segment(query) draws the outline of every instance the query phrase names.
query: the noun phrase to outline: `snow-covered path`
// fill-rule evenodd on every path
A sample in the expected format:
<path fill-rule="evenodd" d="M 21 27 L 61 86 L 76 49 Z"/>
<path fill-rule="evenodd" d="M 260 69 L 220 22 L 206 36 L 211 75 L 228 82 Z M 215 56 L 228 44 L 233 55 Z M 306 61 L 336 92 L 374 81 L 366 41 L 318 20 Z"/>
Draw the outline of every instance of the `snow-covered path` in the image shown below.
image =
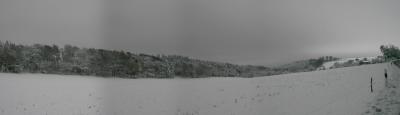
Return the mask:
<path fill-rule="evenodd" d="M 387 67 L 388 69 L 388 81 L 385 83 L 387 84 L 383 90 L 381 90 L 375 100 L 369 104 L 370 108 L 370 109 L 365 112 L 364 115 L 377 115 L 375 114 L 384 115 L 399 115 L 400 113 L 400 68 L 394 65 L 390 64 L 389 63 Z"/>
<path fill-rule="evenodd" d="M 367 104 L 372 102 L 384 88 L 384 68 L 388 68 L 388 64 L 376 64 L 374 65 L 369 65 L 311 72 L 252 78 L 211 78 L 189 79 L 108 79 L 92 77 L 67 76 L 53 75 L 29 74 L 0 74 L 0 115 L 113 115 L 224 115 L 351 115 L 362 114 L 371 107 Z M 374 80 L 373 87 L 375 92 L 370 93 L 370 82 L 371 76 Z"/>

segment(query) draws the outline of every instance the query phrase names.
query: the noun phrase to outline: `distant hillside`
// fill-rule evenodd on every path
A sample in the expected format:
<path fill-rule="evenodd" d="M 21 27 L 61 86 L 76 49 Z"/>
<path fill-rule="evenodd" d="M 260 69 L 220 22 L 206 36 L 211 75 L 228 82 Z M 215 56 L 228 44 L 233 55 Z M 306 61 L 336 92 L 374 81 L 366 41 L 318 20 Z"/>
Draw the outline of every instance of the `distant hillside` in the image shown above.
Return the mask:
<path fill-rule="evenodd" d="M 4 42 L 0 42 L 0 72 L 21 73 L 43 73 L 56 74 L 79 75 L 87 75 L 107 77 L 134 78 L 167 78 L 180 77 L 187 78 L 210 77 L 250 77 L 275 75 L 289 73 L 310 71 L 319 70 L 325 63 L 339 60 L 339 58 L 330 56 L 326 56 L 315 59 L 304 60 L 272 68 L 264 66 L 248 65 L 241 65 L 193 59 L 188 57 L 175 55 L 159 55 L 139 54 L 123 51 L 108 50 L 104 49 L 82 48 L 70 45 L 66 45 L 62 47 L 55 45 L 44 45 L 40 44 L 28 45 L 18 45 L 8 41 Z M 335 63 L 335 68 L 341 66 Z M 394 57 L 391 55 L 384 55 L 387 57 Z M 345 63 L 344 67 L 350 66 Z"/>
<path fill-rule="evenodd" d="M 298 61 L 290 63 L 276 67 L 278 68 L 286 70 L 286 71 L 291 73 L 296 72 L 301 72 L 312 71 L 316 70 L 324 64 L 324 63 L 334 61 L 341 59 L 336 57 L 330 56 L 324 56 L 316 59 L 311 59 Z"/>
<path fill-rule="evenodd" d="M 369 64 L 373 64 L 380 63 L 384 62 L 383 56 L 377 56 L 373 57 L 366 57 L 348 58 L 344 58 L 337 60 L 324 63 L 321 67 L 321 69 L 331 69 L 345 67 L 355 66 Z"/>
<path fill-rule="evenodd" d="M 135 78 L 162 78 L 183 77 L 187 77 L 191 78 L 196 77 L 208 77 L 212 76 L 229 77 L 244 77 L 265 76 L 279 74 L 283 73 L 264 66 L 242 65 L 199 60 L 177 55 L 159 55 L 137 54 L 129 52 L 89 48 L 80 48 L 75 46 L 67 45 L 60 47 L 56 45 L 44 45 L 40 44 L 30 45 L 18 45 L 7 41 L 2 43 L 0 40 L 0 72 L 25 73 L 43 73 L 58 74 L 81 75 L 88 75 L 108 77 Z"/>
<path fill-rule="evenodd" d="M 393 61 L 394 64 L 398 65 L 400 57 L 400 50 L 397 46 L 391 45 L 381 45 L 379 48 L 382 54 L 383 54 L 382 56 L 370 57 L 364 57 L 350 58 L 346 58 L 335 61 L 328 62 L 323 64 L 322 68 L 325 69 L 329 69 L 345 67 L 355 66 L 367 64 L 373 64 L 378 63 L 389 62 Z"/>

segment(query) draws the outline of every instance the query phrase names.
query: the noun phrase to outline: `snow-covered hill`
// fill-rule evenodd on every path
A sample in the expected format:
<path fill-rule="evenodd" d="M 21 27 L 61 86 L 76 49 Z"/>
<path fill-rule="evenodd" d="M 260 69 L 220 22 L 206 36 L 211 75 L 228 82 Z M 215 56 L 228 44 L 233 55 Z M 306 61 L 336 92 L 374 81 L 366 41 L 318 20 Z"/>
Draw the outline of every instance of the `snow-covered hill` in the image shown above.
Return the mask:
<path fill-rule="evenodd" d="M 334 68 L 334 64 L 336 63 L 341 64 L 345 63 L 351 60 L 355 62 L 357 61 L 355 60 L 360 60 L 360 61 L 364 60 L 364 58 L 368 59 L 365 61 L 372 62 L 374 61 L 372 60 L 379 60 L 379 58 L 375 56 L 376 57 L 365 57 L 349 58 L 344 58 L 334 61 L 325 62 L 322 66 L 323 68 L 327 69 Z"/>
<path fill-rule="evenodd" d="M 90 77 L 51 75 L 33 74 L 0 74 L 0 115 L 355 115 L 364 113 L 371 108 L 369 104 L 374 101 L 381 91 L 385 90 L 384 69 L 393 67 L 386 64 L 375 64 L 362 66 L 334 69 L 331 70 L 299 73 L 253 78 L 211 78 L 189 79 L 110 79 Z M 370 81 L 373 77 L 373 87 L 374 93 L 370 91 Z M 394 69 L 387 69 L 391 71 Z"/>

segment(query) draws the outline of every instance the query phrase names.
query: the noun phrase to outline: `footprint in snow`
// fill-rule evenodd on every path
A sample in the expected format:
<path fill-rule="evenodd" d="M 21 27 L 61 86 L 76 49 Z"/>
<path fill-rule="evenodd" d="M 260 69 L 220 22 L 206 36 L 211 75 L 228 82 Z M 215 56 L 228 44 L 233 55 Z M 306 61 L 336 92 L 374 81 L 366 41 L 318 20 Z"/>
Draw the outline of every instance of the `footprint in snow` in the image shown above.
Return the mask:
<path fill-rule="evenodd" d="M 213 105 L 213 108 L 217 108 L 217 105 Z"/>

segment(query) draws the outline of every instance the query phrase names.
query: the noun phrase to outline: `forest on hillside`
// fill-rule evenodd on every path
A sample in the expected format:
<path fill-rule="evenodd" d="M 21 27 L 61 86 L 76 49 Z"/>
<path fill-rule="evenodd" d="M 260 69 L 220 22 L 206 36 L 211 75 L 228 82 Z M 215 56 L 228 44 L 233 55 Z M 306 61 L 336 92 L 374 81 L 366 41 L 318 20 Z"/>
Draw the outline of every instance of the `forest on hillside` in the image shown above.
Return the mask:
<path fill-rule="evenodd" d="M 133 78 L 167 78 L 180 77 L 187 78 L 210 77 L 214 76 L 223 77 L 246 77 L 265 76 L 297 72 L 311 71 L 315 70 L 325 62 L 334 60 L 339 58 L 327 56 L 314 59 L 304 60 L 305 63 L 300 66 L 290 66 L 274 68 L 264 66 L 248 65 L 241 65 L 193 59 L 188 57 L 175 55 L 152 55 L 140 53 L 139 54 L 123 51 L 108 50 L 91 48 L 81 48 L 70 45 L 66 45 L 62 47 L 55 45 L 41 45 L 43 44 L 25 45 L 17 44 L 7 41 L 4 42 L 0 41 L 0 72 L 19 73 L 39 73 L 54 74 L 77 75 L 84 75 L 108 77 Z"/>

